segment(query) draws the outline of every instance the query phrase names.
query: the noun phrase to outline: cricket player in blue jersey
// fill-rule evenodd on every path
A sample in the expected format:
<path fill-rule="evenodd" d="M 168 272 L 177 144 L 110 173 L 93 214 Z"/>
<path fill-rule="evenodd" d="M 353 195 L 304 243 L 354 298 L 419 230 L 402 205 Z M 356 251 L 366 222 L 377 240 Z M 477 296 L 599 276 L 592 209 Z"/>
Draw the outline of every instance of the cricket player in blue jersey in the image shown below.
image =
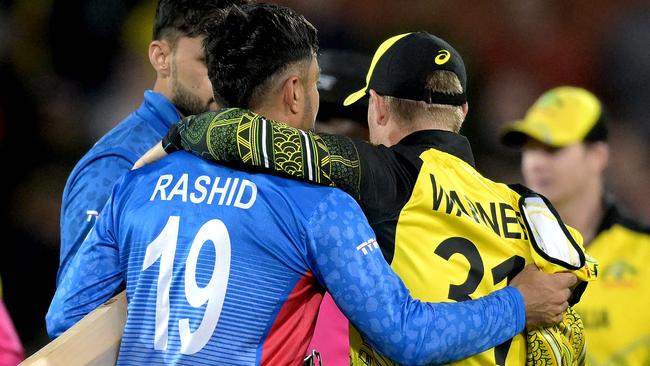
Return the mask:
<path fill-rule="evenodd" d="M 149 58 L 157 76 L 153 89 L 145 92 L 142 105 L 97 142 L 77 164 L 67 180 L 62 199 L 60 265 L 57 277 L 58 284 L 74 255 L 94 224 L 99 212 L 106 202 L 117 179 L 130 170 L 136 160 L 154 143 L 159 140 L 180 117 L 217 109 L 207 72 L 202 42 L 205 36 L 202 26 L 208 20 L 216 16 L 216 12 L 230 5 L 246 3 L 248 0 L 204 0 L 186 1 L 160 0 L 157 6 L 152 42 L 149 47 Z"/>
<path fill-rule="evenodd" d="M 524 324 L 550 323 L 564 308 L 565 297 L 559 295 L 548 275 L 525 269 L 509 286 L 480 299 L 457 303 L 424 303 L 414 299 L 383 258 L 372 231 L 356 201 L 340 190 L 258 173 L 244 172 L 213 164 L 183 152 L 125 175 L 118 181 L 95 226 L 63 276 L 47 316 L 48 332 L 55 338 L 126 285 L 128 315 L 117 364 L 295 365 L 301 362 L 312 333 L 322 295 L 327 288 L 344 314 L 380 352 L 403 364 L 447 363 L 490 349 L 524 330 Z M 318 108 L 317 81 L 319 77 L 316 30 L 305 18 L 286 8 L 268 4 L 253 4 L 230 9 L 222 22 L 210 24 L 206 44 L 208 63 L 215 96 L 228 104 L 239 104 L 300 129 L 312 129 Z M 291 156 L 291 146 L 286 146 L 286 165 L 310 156 Z M 231 109 L 222 110 L 226 124 Z M 576 277 L 566 275 L 565 287 Z"/>

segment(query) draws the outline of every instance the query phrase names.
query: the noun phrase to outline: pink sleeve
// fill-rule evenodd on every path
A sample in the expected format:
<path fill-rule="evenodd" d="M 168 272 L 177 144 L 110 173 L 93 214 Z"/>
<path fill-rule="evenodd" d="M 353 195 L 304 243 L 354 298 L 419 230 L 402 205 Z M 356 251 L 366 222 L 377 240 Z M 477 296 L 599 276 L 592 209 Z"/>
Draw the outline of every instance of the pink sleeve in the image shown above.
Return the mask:
<path fill-rule="evenodd" d="M 12 322 L 2 300 L 0 300 L 0 366 L 14 366 L 23 360 L 24 356 L 22 346 Z"/>
<path fill-rule="evenodd" d="M 333 300 L 329 293 L 326 293 L 322 300 L 312 340 L 308 348 L 308 352 L 314 349 L 320 353 L 323 365 L 332 366 L 349 366 L 349 337 L 348 320 L 341 312 Z"/>

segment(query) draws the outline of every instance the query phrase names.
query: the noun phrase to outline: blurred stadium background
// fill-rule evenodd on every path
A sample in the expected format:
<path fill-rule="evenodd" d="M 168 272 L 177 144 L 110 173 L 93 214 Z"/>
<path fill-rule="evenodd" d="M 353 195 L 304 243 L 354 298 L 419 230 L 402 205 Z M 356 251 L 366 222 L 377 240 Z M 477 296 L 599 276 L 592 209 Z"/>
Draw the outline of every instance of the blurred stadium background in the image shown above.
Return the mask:
<path fill-rule="evenodd" d="M 546 89 L 563 84 L 583 86 L 599 95 L 612 113 L 611 134 L 612 156 L 607 182 L 610 190 L 644 221 L 650 221 L 650 105 L 650 1 L 593 0 L 411 0 L 405 3 L 391 0 L 288 0 L 275 2 L 298 9 L 319 28 L 322 49 L 357 49 L 370 53 L 387 36 L 414 30 L 425 30 L 445 38 L 463 54 L 468 68 L 470 113 L 463 131 L 471 140 L 480 170 L 490 177 L 509 182 L 521 181 L 517 153 L 498 146 L 498 131 L 503 124 L 522 116 L 528 106 Z M 2 244 L 0 254 L 0 275 L 3 280 L 4 298 L 29 355 L 46 343 L 43 318 L 52 296 L 58 260 L 60 199 L 65 180 L 72 167 L 93 142 L 141 103 L 143 90 L 153 87 L 154 73 L 147 59 L 155 0 L 0 0 L 0 143 L 4 164 L 2 206 Z"/>

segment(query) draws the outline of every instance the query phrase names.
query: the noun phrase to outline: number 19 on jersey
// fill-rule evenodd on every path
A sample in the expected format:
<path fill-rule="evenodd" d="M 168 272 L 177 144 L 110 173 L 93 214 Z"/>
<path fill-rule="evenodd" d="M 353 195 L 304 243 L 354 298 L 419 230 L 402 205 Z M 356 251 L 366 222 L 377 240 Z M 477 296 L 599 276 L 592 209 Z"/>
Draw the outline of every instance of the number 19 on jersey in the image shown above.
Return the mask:
<path fill-rule="evenodd" d="M 221 220 L 213 219 L 202 225 L 192 243 L 185 263 L 184 280 L 185 295 L 188 302 L 192 307 L 198 308 L 207 303 L 203 317 L 197 329 L 193 333 L 190 327 L 190 319 L 185 318 L 178 320 L 178 326 L 180 337 L 182 354 L 193 354 L 199 351 L 207 344 L 215 329 L 223 307 L 230 270 L 231 251 L 230 238 L 227 228 Z M 168 331 L 170 312 L 170 302 L 169 298 L 180 223 L 180 217 L 171 215 L 162 231 L 147 247 L 143 264 L 142 271 L 146 270 L 153 265 L 156 261 L 160 260 L 160 267 L 157 279 L 155 325 L 154 350 L 167 350 Z M 199 287 L 196 280 L 198 257 L 204 245 L 208 240 L 212 242 L 216 255 L 214 268 L 209 281 L 205 287 Z"/>

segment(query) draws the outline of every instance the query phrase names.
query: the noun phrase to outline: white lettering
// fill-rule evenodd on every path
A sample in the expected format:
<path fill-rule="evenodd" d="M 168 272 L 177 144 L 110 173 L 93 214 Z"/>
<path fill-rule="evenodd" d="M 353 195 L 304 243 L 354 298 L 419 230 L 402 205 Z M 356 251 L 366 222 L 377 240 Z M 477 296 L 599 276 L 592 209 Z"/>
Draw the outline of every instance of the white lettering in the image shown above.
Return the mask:
<path fill-rule="evenodd" d="M 234 206 L 239 208 L 246 209 L 252 207 L 255 202 L 257 193 L 257 189 L 256 185 L 252 182 L 248 180 L 244 179 L 241 184 L 235 201 Z M 250 197 L 247 203 L 242 202 L 242 198 L 247 188 L 250 188 Z"/>
<path fill-rule="evenodd" d="M 218 205 L 231 206 L 243 209 L 248 209 L 252 207 L 256 200 L 257 196 L 257 186 L 252 181 L 245 179 L 227 177 L 220 187 L 221 177 L 213 177 L 202 175 L 192 181 L 187 173 L 183 173 L 180 177 L 176 178 L 170 174 L 160 176 L 152 194 L 150 200 L 159 199 L 165 201 L 169 201 L 175 199 L 179 199 L 187 203 L 189 194 L 189 202 L 196 204 L 206 203 L 211 205 L 213 202 Z M 214 202 L 216 194 L 219 196 L 218 202 Z M 167 190 L 173 186 L 173 189 Z"/>
<path fill-rule="evenodd" d="M 218 205 L 222 205 L 224 200 L 226 196 L 225 196 L 229 187 L 231 179 L 230 177 L 227 178 L 224 186 L 223 187 L 219 187 L 218 185 L 220 181 L 220 177 L 216 177 L 211 190 L 210 195 L 208 199 L 208 204 L 212 204 L 214 197 L 215 194 L 218 193 L 220 194 L 220 199 Z"/>
<path fill-rule="evenodd" d="M 187 202 L 187 196 L 188 178 L 188 174 L 184 173 L 178 181 L 172 190 L 169 196 L 168 200 L 172 200 L 175 195 L 180 195 L 183 202 Z"/>
<path fill-rule="evenodd" d="M 162 200 L 167 200 L 165 190 L 172 182 L 173 178 L 173 175 L 169 174 L 165 174 L 167 175 L 161 175 L 158 180 L 156 186 L 150 199 L 150 202 L 154 200 L 157 192 L 159 191 L 160 192 L 160 196 Z"/>
<path fill-rule="evenodd" d="M 230 205 L 232 204 L 232 200 L 234 196 L 239 180 L 239 178 L 235 178 L 232 187 L 231 185 L 230 193 L 228 196 L 228 200 L 226 201 L 226 205 Z"/>
<path fill-rule="evenodd" d="M 204 199 L 207 194 L 207 189 L 203 184 L 202 186 L 201 182 L 205 182 L 206 186 L 210 184 L 210 177 L 206 176 L 201 176 L 195 181 L 194 185 L 195 189 L 202 195 L 198 196 L 193 191 L 190 195 L 190 201 L 197 204 L 203 202 Z"/>
<path fill-rule="evenodd" d="M 99 217 L 99 212 L 95 210 L 88 210 L 86 211 L 87 217 L 87 222 L 91 222 L 92 219 L 95 218 Z"/>

